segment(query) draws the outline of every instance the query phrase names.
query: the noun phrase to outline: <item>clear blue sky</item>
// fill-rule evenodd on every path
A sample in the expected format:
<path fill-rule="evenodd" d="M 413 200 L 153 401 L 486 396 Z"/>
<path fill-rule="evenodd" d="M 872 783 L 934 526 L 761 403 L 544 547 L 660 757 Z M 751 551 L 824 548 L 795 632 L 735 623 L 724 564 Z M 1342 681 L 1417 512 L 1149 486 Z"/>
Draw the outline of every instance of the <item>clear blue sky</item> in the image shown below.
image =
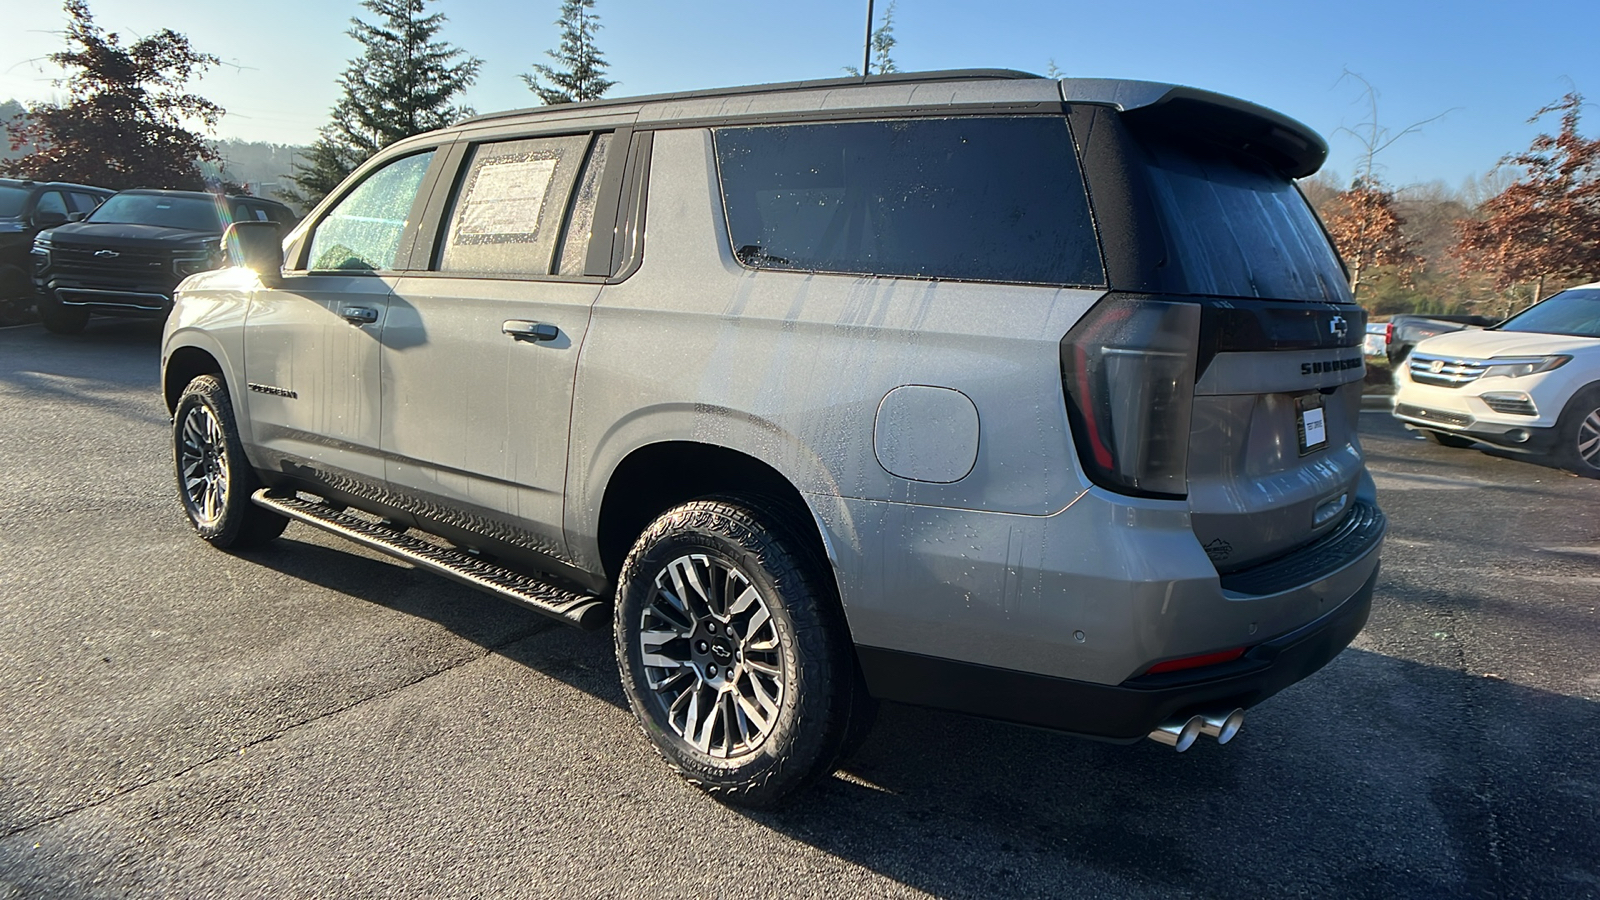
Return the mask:
<path fill-rule="evenodd" d="M 1600 1 L 1558 0 L 1540 4 L 1356 0 L 1327 4 L 1238 0 L 1138 0 L 1122 3 L 901 1 L 896 5 L 894 57 L 902 70 L 1003 66 L 1043 72 L 1051 59 L 1067 75 L 1138 78 L 1187 84 L 1240 96 L 1298 117 L 1328 138 L 1334 147 L 1328 167 L 1348 178 L 1360 148 L 1337 129 L 1366 119 L 1357 84 L 1338 80 L 1347 67 L 1380 89 L 1380 122 L 1394 130 L 1451 109 L 1444 118 L 1401 140 L 1380 158 L 1387 179 L 1400 185 L 1441 179 L 1452 185 L 1488 170 L 1505 153 L 1522 149 L 1540 128 L 1525 123 L 1530 114 L 1574 87 L 1600 101 Z M 187 0 L 90 0 L 99 24 L 128 38 L 169 26 L 232 64 L 212 71 L 198 87 L 228 110 L 218 136 L 308 144 L 338 95 L 335 79 L 359 48 L 344 32 L 350 17 L 366 11 L 349 0 L 288 0 L 259 4 L 200 4 Z M 860 61 L 865 2 L 723 3 L 598 0 L 601 47 L 619 84 L 612 96 L 837 76 Z M 532 105 L 534 99 L 517 76 L 558 42 L 558 0 L 519 3 L 443 0 L 430 6 L 450 17 L 441 36 L 485 60 L 478 83 L 465 100 L 481 112 Z M 61 8 L 40 0 L 3 0 L 6 29 L 0 36 L 0 99 L 45 100 L 57 95 L 49 81 L 60 73 L 40 58 L 60 47 Z M 1600 133 L 1599 105 L 1589 111 L 1585 132 Z"/>

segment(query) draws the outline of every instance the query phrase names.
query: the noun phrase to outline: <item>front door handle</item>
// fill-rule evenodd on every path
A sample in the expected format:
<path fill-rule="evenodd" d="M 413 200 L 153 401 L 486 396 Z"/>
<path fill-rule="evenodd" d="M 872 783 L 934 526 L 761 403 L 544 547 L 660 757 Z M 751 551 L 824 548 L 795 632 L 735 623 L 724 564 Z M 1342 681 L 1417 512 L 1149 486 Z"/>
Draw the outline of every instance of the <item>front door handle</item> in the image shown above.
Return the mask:
<path fill-rule="evenodd" d="M 503 333 L 519 341 L 544 342 L 556 340 L 560 333 L 559 329 L 554 325 L 524 320 L 508 320 L 503 323 L 502 329 Z"/>
<path fill-rule="evenodd" d="M 352 324 L 358 325 L 372 324 L 378 320 L 378 312 L 375 308 L 347 306 L 341 309 L 341 316 Z"/>

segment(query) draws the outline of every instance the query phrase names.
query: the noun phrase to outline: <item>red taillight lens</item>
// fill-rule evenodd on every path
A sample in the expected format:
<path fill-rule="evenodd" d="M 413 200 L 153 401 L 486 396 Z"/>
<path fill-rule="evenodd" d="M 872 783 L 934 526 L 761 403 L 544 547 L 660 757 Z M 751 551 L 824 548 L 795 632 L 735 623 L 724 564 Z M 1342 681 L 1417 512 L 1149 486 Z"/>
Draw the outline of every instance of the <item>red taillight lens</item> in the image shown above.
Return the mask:
<path fill-rule="evenodd" d="M 1245 648 L 1238 648 L 1229 650 L 1162 662 L 1150 667 L 1145 674 L 1155 674 L 1197 668 L 1233 661 L 1240 658 L 1245 653 Z"/>
<path fill-rule="evenodd" d="M 1385 323 L 1384 337 L 1385 345 L 1392 344 L 1394 332 L 1394 325 L 1391 323 Z"/>
<path fill-rule="evenodd" d="M 1061 367 L 1069 417 L 1080 459 L 1091 480 L 1103 487 L 1130 495 L 1179 498 L 1187 494 L 1187 456 L 1202 308 L 1194 303 L 1112 294 L 1099 301 L 1061 341 Z"/>

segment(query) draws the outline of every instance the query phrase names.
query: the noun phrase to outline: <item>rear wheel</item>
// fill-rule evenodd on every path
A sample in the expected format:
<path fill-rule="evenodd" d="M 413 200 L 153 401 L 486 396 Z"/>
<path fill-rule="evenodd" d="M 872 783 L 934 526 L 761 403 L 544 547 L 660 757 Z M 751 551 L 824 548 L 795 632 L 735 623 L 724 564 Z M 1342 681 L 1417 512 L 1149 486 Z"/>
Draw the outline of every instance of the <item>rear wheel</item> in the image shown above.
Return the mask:
<path fill-rule="evenodd" d="M 1600 387 L 1591 386 L 1582 390 L 1569 401 L 1557 425 L 1556 447 L 1553 454 L 1556 464 L 1585 477 L 1600 478 Z"/>
<path fill-rule="evenodd" d="M 1473 446 L 1475 441 L 1467 437 L 1434 431 L 1426 431 L 1425 433 L 1432 441 L 1445 447 L 1458 448 L 1467 448 Z"/>
<path fill-rule="evenodd" d="M 858 741 L 870 723 L 871 704 L 858 694 L 859 677 L 831 581 L 779 515 L 750 500 L 709 499 L 687 503 L 663 514 L 639 538 L 623 566 L 615 615 L 615 642 L 624 689 L 643 728 L 667 762 L 691 783 L 732 804 L 757 807 L 774 805 L 835 767 L 848 742 Z"/>
<path fill-rule="evenodd" d="M 228 393 L 218 377 L 205 374 L 191 381 L 180 397 L 174 415 L 174 457 L 179 495 L 191 524 L 203 539 L 220 548 L 245 548 L 266 543 L 281 534 L 289 520 L 253 503 L 250 497 L 261 485 L 242 450 Z"/>
<path fill-rule="evenodd" d="M 37 305 L 40 318 L 45 328 L 52 333 L 62 335 L 71 335 L 79 333 L 85 328 L 90 316 L 89 311 L 79 308 L 67 308 L 52 297 L 45 296 L 40 298 Z"/>

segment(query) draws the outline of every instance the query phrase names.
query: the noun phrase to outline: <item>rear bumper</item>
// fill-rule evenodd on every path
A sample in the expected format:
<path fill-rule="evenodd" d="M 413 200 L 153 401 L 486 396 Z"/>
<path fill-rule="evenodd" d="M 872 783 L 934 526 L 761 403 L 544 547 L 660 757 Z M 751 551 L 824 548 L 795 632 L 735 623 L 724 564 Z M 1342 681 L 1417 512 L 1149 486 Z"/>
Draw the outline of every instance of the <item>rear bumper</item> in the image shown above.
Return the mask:
<path fill-rule="evenodd" d="M 1028 673 L 873 647 L 856 648 L 870 693 L 879 698 L 1130 744 L 1144 737 L 1167 719 L 1191 712 L 1251 707 L 1319 670 L 1346 647 L 1367 623 L 1378 572 L 1376 566 L 1363 585 L 1334 610 L 1304 626 L 1255 646 L 1235 662 L 1193 670 L 1135 677 L 1115 686 Z"/>

